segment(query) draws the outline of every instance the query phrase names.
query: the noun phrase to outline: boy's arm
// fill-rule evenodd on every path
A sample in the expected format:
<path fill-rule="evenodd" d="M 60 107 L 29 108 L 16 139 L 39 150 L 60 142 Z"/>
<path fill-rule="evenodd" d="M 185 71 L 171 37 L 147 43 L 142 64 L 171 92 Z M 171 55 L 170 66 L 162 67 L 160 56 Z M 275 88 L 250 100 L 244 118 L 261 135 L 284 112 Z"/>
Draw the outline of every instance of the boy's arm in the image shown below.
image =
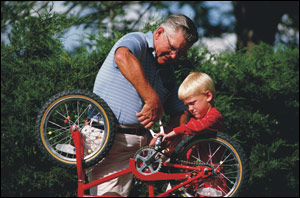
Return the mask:
<path fill-rule="evenodd" d="M 217 111 L 212 111 L 208 113 L 205 117 L 201 119 L 197 119 L 191 118 L 189 122 L 187 124 L 183 124 L 178 127 L 173 129 L 173 130 L 176 134 L 195 135 L 197 134 L 197 132 L 206 130 L 211 132 L 222 131 L 224 130 L 224 125 L 222 115 L 216 110 Z"/>
<path fill-rule="evenodd" d="M 164 130 L 165 133 L 163 135 L 161 132 L 156 135 L 151 141 L 149 145 L 151 146 L 154 145 L 155 142 L 158 136 L 165 136 L 163 137 L 163 141 L 167 138 L 169 138 L 176 135 L 172 128 L 174 128 L 179 125 L 187 123 L 188 119 L 188 112 L 184 110 L 184 111 L 174 115 L 174 116 L 171 117 L 171 120 L 169 124 Z"/>
<path fill-rule="evenodd" d="M 188 119 L 188 113 L 186 110 L 184 111 L 180 114 L 178 114 L 172 117 L 170 123 L 168 127 L 166 127 L 164 136 L 162 140 L 162 141 L 166 141 L 164 140 L 167 139 L 177 135 L 173 130 L 173 128 L 174 128 L 179 125 L 185 125 L 183 124 L 187 123 Z"/>

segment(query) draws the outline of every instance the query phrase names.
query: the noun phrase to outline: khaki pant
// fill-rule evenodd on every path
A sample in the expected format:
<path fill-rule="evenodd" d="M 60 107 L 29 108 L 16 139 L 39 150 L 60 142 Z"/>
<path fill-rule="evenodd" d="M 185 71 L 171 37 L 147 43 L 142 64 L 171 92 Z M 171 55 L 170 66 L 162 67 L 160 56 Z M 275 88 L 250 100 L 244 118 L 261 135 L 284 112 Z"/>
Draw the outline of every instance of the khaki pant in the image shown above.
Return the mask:
<path fill-rule="evenodd" d="M 114 143 L 111 149 L 107 155 L 104 160 L 92 167 L 87 170 L 87 175 L 90 182 L 119 171 L 129 167 L 129 159 L 132 158 L 138 149 L 148 144 L 148 140 L 149 132 L 142 136 L 139 136 L 130 134 L 126 134 L 116 133 Z M 130 192 L 132 181 L 133 175 L 134 174 L 130 173 L 101 184 L 90 189 L 91 195 L 113 195 L 116 193 L 123 197 L 127 197 Z"/>

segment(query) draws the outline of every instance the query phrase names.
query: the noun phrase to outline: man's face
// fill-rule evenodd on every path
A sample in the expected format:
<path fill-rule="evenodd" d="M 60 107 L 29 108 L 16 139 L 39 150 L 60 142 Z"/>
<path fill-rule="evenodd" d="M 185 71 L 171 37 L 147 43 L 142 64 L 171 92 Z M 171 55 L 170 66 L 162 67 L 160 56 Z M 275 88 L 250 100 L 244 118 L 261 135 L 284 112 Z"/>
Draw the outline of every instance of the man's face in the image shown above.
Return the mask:
<path fill-rule="evenodd" d="M 157 62 L 162 65 L 171 63 L 175 61 L 181 56 L 185 54 L 187 50 L 192 46 L 186 42 L 182 33 L 182 30 L 177 30 L 179 31 L 175 33 L 168 29 L 161 27 L 160 26 L 154 34 L 154 44 L 157 57 Z"/>

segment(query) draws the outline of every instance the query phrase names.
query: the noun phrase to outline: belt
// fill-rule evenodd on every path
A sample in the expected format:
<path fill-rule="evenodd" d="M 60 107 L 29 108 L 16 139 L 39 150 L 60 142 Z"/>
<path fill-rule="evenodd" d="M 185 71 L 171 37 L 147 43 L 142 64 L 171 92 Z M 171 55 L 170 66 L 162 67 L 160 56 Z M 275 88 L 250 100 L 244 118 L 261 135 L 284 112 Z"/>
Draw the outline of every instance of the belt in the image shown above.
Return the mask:
<path fill-rule="evenodd" d="M 148 129 L 146 129 L 142 127 L 138 127 L 122 125 L 118 125 L 117 128 L 116 132 L 119 133 L 130 134 L 139 135 L 141 136 L 145 134 L 147 130 Z M 103 130 L 105 128 L 103 123 L 96 122 L 92 122 L 92 127 L 98 128 Z"/>
<path fill-rule="evenodd" d="M 141 136 L 145 134 L 147 130 L 147 129 L 141 127 L 133 128 L 125 128 L 117 127 L 117 133 L 132 134 Z"/>

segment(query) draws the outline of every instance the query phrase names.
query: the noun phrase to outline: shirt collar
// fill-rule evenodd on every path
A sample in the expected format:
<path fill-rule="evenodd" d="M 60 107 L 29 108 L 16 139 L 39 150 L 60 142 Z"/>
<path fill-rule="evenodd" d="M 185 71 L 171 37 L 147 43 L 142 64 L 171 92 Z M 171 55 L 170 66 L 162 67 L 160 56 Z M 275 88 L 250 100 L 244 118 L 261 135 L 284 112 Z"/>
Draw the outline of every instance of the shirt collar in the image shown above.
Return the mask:
<path fill-rule="evenodd" d="M 148 45 L 149 49 L 152 50 L 152 53 L 155 58 L 156 56 L 155 49 L 154 48 L 153 33 L 150 31 L 146 33 L 146 38 Z"/>

